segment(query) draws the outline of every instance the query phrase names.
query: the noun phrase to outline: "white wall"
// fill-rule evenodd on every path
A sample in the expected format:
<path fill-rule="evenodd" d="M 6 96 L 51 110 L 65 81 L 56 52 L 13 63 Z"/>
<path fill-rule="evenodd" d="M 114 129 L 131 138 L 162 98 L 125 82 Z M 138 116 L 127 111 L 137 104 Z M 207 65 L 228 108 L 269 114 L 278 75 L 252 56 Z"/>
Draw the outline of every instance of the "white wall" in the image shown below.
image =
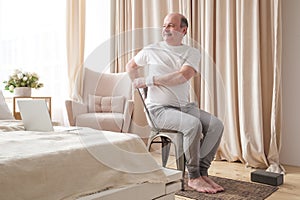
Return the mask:
<path fill-rule="evenodd" d="M 282 142 L 282 147 L 280 155 L 280 159 L 282 164 L 294 165 L 295 166 L 300 166 L 300 154 L 299 156 L 300 148 L 300 98 L 300 14 L 299 10 L 300 6 L 300 0 L 282 0 L 283 30 L 283 46 L 282 69 L 282 82 L 283 86 L 282 90 L 283 94 L 283 111 Z"/>

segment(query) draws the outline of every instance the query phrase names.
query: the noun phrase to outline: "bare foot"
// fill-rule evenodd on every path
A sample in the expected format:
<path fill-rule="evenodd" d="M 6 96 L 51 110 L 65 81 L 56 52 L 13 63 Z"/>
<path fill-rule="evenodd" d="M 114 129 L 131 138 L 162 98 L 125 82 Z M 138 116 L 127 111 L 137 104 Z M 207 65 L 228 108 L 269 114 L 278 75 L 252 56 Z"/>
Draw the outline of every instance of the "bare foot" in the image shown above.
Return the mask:
<path fill-rule="evenodd" d="M 202 176 L 203 180 L 204 180 L 215 189 L 217 190 L 217 192 L 225 191 L 224 190 L 224 188 L 216 183 L 211 179 L 207 176 Z"/>
<path fill-rule="evenodd" d="M 206 193 L 217 193 L 217 190 L 214 188 L 209 184 L 201 177 L 199 177 L 195 179 L 190 179 L 188 182 L 188 186 L 192 188 L 193 189 L 194 189 L 199 192 Z"/>

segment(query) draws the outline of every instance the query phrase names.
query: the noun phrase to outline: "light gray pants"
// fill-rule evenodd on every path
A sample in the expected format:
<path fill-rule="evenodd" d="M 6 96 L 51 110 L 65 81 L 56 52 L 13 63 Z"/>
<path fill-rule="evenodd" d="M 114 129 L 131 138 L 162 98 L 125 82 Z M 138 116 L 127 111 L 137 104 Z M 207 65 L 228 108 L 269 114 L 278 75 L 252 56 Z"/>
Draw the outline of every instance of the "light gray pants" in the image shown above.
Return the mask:
<path fill-rule="evenodd" d="M 186 159 L 186 163 L 188 172 L 190 178 L 196 178 L 200 176 L 208 176 L 208 170 L 219 146 L 221 138 L 223 131 L 223 123 L 217 118 L 209 113 L 199 109 L 195 103 L 191 103 L 181 108 L 169 106 L 150 106 L 148 107 L 152 117 L 155 123 L 158 128 L 170 129 L 179 131 L 183 133 L 183 147 Z"/>

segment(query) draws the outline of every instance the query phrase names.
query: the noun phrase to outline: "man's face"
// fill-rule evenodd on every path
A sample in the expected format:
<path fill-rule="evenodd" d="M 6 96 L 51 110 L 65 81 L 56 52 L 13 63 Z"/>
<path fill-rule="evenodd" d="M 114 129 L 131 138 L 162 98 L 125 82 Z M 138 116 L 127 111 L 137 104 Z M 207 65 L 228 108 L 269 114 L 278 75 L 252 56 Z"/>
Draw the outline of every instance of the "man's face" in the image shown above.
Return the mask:
<path fill-rule="evenodd" d="M 187 28 L 185 27 L 180 27 L 181 19 L 181 17 L 177 15 L 169 15 L 165 17 L 163 26 L 162 33 L 163 38 L 168 44 L 173 45 L 180 45 L 183 37 L 186 33 Z"/>

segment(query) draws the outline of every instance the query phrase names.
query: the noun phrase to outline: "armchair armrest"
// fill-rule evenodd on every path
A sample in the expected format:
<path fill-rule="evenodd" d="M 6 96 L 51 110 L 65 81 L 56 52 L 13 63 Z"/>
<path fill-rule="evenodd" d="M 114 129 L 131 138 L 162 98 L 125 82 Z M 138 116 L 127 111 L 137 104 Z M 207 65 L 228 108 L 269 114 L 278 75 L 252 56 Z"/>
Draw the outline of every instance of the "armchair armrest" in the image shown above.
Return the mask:
<path fill-rule="evenodd" d="M 68 117 L 69 123 L 71 126 L 75 126 L 76 125 L 75 120 L 77 115 L 81 114 L 86 113 L 88 112 L 88 108 L 87 105 L 77 102 L 70 100 L 66 100 L 65 103 L 66 108 Z"/>
<path fill-rule="evenodd" d="M 134 102 L 133 100 L 129 100 L 125 103 L 124 116 L 124 123 L 122 128 L 122 132 L 128 132 L 130 125 L 132 117 L 133 110 L 134 106 Z"/>

